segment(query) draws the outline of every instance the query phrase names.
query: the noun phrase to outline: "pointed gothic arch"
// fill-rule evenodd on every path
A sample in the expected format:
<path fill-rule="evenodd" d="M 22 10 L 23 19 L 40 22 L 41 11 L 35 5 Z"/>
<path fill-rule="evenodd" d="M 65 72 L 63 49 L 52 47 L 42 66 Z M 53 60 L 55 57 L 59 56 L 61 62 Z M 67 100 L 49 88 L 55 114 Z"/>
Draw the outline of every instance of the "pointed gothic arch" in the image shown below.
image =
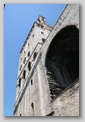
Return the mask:
<path fill-rule="evenodd" d="M 72 25 L 70 26 L 65 27 L 59 31 L 53 39 L 50 44 L 46 55 L 45 64 L 47 71 L 47 76 L 49 84 L 50 93 L 52 100 L 56 98 L 56 96 L 58 96 L 61 92 L 63 90 L 69 86 L 71 84 L 78 78 L 79 78 L 79 30 L 75 27 L 77 26 Z"/>

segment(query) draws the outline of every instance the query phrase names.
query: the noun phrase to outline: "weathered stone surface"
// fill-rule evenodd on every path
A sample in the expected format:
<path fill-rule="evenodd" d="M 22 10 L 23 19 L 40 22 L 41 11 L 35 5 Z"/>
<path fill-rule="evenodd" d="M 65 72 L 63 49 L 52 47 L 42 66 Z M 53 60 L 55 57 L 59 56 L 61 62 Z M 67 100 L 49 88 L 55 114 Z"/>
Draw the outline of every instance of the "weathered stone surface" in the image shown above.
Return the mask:
<path fill-rule="evenodd" d="M 55 36 L 60 30 L 69 25 L 75 25 L 79 30 L 79 5 L 75 4 L 69 4 L 65 9 L 64 11 L 56 23 L 54 27 L 55 28 L 52 28 L 47 25 L 41 24 L 50 29 L 45 30 L 34 25 L 31 32 L 30 31 L 30 35 L 28 38 L 21 51 L 19 67 L 22 65 L 22 70 L 19 69 L 18 76 L 17 84 L 20 77 L 23 78 L 23 71 L 26 70 L 26 78 L 22 82 L 21 88 L 18 88 L 17 86 L 16 98 L 16 102 L 14 108 L 14 115 L 17 116 L 26 116 L 45 116 L 54 111 L 53 117 L 54 116 L 79 116 L 79 82 L 77 81 L 73 86 L 69 87 L 62 92 L 52 103 L 50 95 L 49 85 L 47 77 L 47 70 L 45 64 L 47 53 L 50 44 Z M 28 68 L 28 64 L 30 60 L 31 64 L 31 69 L 29 72 Z M 34 53 L 36 50 L 37 54 L 35 61 L 33 58 Z M 45 38 L 46 40 L 43 44 L 42 42 L 42 38 Z M 26 62 L 27 63 L 23 64 L 23 61 L 26 56 Z M 30 55 L 32 56 L 27 57 L 28 51 L 30 51 Z M 41 34 L 42 30 L 44 34 Z M 18 94 L 19 92 L 20 90 L 20 95 Z M 33 102 L 33 107 L 32 105 Z M 36 46 L 37 44 L 37 48 Z M 32 79 L 32 83 L 31 81 Z M 24 89 L 24 93 L 23 91 Z"/>

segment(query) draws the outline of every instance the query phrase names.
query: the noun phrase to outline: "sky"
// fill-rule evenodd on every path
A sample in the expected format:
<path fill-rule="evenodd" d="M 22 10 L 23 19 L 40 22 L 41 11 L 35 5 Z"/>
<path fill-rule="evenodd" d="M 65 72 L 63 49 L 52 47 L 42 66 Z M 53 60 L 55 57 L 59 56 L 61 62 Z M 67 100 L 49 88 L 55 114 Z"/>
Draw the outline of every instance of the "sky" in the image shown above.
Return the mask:
<path fill-rule="evenodd" d="M 54 26 L 57 21 L 57 20 L 66 6 L 66 4 L 6 4 L 4 11 L 4 116 L 13 116 L 13 107 L 15 102 L 16 92 L 16 87 L 18 71 L 19 57 L 19 55 L 20 51 L 29 32 L 30 31 L 33 24 L 37 19 L 39 15 L 41 15 L 46 18 L 47 23 L 52 26 Z"/>

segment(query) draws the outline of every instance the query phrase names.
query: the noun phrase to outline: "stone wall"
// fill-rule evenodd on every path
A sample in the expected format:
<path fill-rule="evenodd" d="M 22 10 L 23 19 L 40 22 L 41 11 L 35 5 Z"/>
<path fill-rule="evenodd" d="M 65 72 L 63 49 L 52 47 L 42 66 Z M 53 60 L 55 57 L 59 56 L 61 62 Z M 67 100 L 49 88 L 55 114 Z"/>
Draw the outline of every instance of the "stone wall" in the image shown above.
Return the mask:
<path fill-rule="evenodd" d="M 79 82 L 78 80 L 76 84 L 73 84 L 73 86 L 69 88 L 62 94 L 57 98 L 56 98 L 52 104 L 53 109 L 55 113 L 54 112 L 54 116 L 79 116 Z"/>
<path fill-rule="evenodd" d="M 63 28 L 69 25 L 75 25 L 78 29 L 79 27 L 79 5 L 71 4 L 69 4 L 65 9 L 56 23 L 53 29 L 49 35 L 48 36 L 43 46 L 40 51 L 41 53 L 41 57 L 37 63 L 33 72 L 33 75 L 31 75 L 30 79 L 27 85 L 27 87 L 20 102 L 19 103 L 18 107 L 15 113 L 15 116 L 20 116 L 20 114 L 23 116 L 45 116 L 52 112 L 53 110 L 54 114 L 53 116 L 78 116 L 79 114 L 79 83 L 77 82 L 71 87 L 66 89 L 64 93 L 60 94 L 60 96 L 58 96 L 52 103 L 51 100 L 50 95 L 48 82 L 46 72 L 45 62 L 47 54 L 48 49 L 50 44 L 57 33 Z M 34 106 L 34 110 L 31 105 L 33 102 Z M 33 83 L 31 83 L 31 80 L 33 80 Z"/>
<path fill-rule="evenodd" d="M 55 98 L 57 99 L 52 103 L 49 104 L 50 107 L 47 107 L 46 105 L 46 109 L 51 109 L 46 113 L 47 115 L 53 111 L 55 112 L 54 116 L 78 116 L 79 114 L 79 83 L 77 83 L 74 87 L 67 90 L 67 92 L 59 96 L 59 98 Z M 43 63 L 44 68 L 45 66 L 45 62 L 47 54 L 48 49 L 50 44 L 57 33 L 63 28 L 69 25 L 75 25 L 78 29 L 79 27 L 79 5 L 75 5 L 71 4 L 69 5 L 68 5 L 56 23 L 53 30 L 51 32 L 47 38 L 47 39 L 44 45 L 43 46 L 42 51 L 41 49 L 42 54 L 42 58 L 41 59 Z M 47 100 L 48 99 L 43 99 L 46 101 L 44 101 L 46 104 Z M 70 96 L 70 92 L 73 92 L 72 96 L 71 94 Z M 48 85 L 48 80 L 46 80 L 46 81 Z M 45 69 L 45 74 L 46 72 L 46 67 Z"/>

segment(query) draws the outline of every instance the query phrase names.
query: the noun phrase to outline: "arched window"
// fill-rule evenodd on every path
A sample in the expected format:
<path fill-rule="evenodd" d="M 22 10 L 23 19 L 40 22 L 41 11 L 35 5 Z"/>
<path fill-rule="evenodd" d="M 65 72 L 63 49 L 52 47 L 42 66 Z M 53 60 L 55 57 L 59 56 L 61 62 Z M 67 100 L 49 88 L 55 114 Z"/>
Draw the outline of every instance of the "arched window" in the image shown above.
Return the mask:
<path fill-rule="evenodd" d="M 56 96 L 60 94 L 62 90 L 64 90 L 66 88 L 76 80 L 79 78 L 79 30 L 74 26 L 68 26 L 64 28 L 57 34 L 56 35 L 53 39 L 48 49 L 46 57 L 46 65 L 48 78 L 50 93 L 52 100 L 56 98 Z"/>

